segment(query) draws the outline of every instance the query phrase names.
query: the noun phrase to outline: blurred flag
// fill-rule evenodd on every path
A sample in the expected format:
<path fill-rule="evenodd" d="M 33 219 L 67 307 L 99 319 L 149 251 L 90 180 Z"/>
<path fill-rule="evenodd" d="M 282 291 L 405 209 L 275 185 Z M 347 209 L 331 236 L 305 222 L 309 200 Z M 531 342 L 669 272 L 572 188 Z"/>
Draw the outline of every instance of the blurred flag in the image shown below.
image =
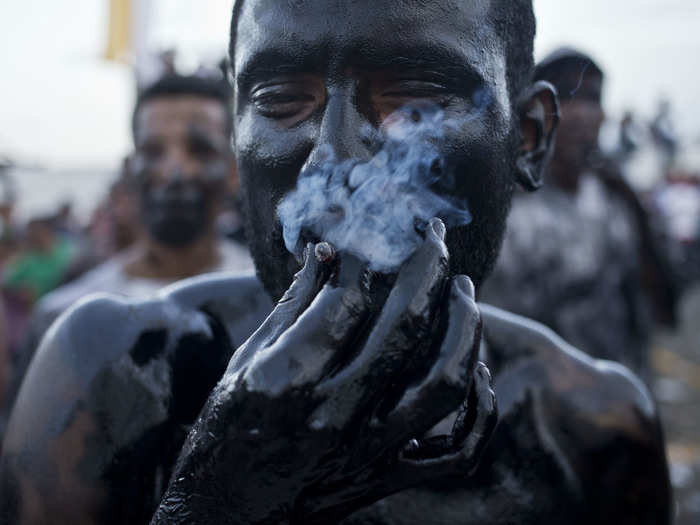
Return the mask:
<path fill-rule="evenodd" d="M 153 5 L 153 0 L 110 0 L 110 14 L 107 43 L 104 56 L 107 60 L 124 62 L 130 64 L 134 69 L 138 84 L 142 86 L 151 82 L 159 76 L 160 72 L 159 62 L 156 55 L 149 45 L 149 35 L 151 28 Z"/>
<path fill-rule="evenodd" d="M 131 52 L 132 0 L 109 0 L 110 4 L 108 38 L 104 56 L 105 60 L 129 62 Z"/>

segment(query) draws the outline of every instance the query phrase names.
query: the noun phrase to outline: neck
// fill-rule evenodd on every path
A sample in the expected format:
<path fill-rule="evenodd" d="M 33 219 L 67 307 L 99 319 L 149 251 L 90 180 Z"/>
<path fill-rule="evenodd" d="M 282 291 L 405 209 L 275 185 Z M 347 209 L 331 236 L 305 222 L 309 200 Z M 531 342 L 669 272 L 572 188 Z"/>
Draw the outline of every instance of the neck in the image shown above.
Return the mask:
<path fill-rule="evenodd" d="M 581 174 L 581 170 L 579 168 L 571 166 L 566 163 L 558 162 L 554 159 L 552 159 L 547 179 L 548 183 L 552 186 L 566 193 L 574 195 L 578 192 Z"/>
<path fill-rule="evenodd" d="M 149 236 L 138 251 L 138 255 L 125 267 L 127 274 L 133 277 L 153 278 L 167 280 L 177 280 L 197 275 L 211 269 L 220 262 L 220 256 L 218 240 L 215 234 L 211 233 L 186 246 L 170 246 L 159 243 Z"/>

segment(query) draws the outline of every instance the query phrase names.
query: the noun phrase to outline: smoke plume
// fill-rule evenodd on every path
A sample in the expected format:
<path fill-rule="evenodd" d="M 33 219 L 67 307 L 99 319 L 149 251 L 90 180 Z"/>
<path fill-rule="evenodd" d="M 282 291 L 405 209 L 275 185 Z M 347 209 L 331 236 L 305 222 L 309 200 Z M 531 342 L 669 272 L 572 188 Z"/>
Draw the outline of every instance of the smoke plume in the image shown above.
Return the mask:
<path fill-rule="evenodd" d="M 298 253 L 301 243 L 308 240 L 327 241 L 340 251 L 350 253 L 369 263 L 370 269 L 380 272 L 393 272 L 410 256 L 423 241 L 422 232 L 430 219 L 440 217 L 448 227 L 467 224 L 472 220 L 466 204 L 450 196 L 455 186 L 454 174 L 446 170 L 438 147 L 449 123 L 445 121 L 442 110 L 434 107 L 402 108 L 391 116 L 374 138 L 378 146 L 375 154 L 368 160 L 353 159 L 338 161 L 330 147 L 325 151 L 323 160 L 300 174 L 296 188 L 279 205 L 278 212 L 283 228 L 286 247 L 291 253 Z"/>

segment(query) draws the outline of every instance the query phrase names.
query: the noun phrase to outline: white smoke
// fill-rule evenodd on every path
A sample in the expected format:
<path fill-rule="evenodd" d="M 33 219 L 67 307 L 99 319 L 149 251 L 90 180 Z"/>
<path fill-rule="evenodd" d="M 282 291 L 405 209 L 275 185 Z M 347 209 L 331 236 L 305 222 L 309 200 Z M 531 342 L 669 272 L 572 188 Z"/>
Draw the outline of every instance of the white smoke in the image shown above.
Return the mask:
<path fill-rule="evenodd" d="M 351 159 L 338 162 L 329 146 L 322 162 L 300 174 L 296 188 L 281 203 L 278 209 L 287 249 L 294 254 L 298 251 L 299 243 L 305 236 L 330 243 L 339 251 L 350 253 L 369 263 L 371 269 L 380 272 L 391 272 L 399 267 L 423 241 L 421 231 L 433 217 L 440 217 L 448 227 L 467 224 L 472 220 L 466 204 L 448 196 L 455 185 L 454 176 L 445 169 L 438 147 L 447 125 L 441 110 L 434 107 L 402 108 L 389 118 L 381 130 L 381 148 L 367 162 Z"/>

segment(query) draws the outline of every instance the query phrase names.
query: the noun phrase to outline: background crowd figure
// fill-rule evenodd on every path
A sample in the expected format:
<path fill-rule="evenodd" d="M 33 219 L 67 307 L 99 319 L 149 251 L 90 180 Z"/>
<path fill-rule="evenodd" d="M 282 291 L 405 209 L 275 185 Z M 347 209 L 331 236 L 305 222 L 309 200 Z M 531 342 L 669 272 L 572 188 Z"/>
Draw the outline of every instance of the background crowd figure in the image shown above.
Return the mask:
<path fill-rule="evenodd" d="M 560 95 L 562 116 L 556 151 L 542 192 L 516 196 L 501 257 L 480 299 L 547 324 L 568 341 L 593 356 L 622 362 L 642 376 L 660 401 L 668 435 L 673 481 L 678 495 L 679 523 L 695 523 L 700 515 L 700 426 L 691 422 L 700 420 L 700 333 L 695 325 L 700 314 L 697 285 L 700 274 L 700 143 L 675 135 L 671 101 L 661 100 L 654 118 L 646 123 L 629 111 L 620 118 L 615 140 L 601 148 L 599 135 L 605 119 L 602 89 L 606 74 L 591 56 L 564 47 L 539 63 L 536 76 L 553 84 Z M 99 291 L 144 297 L 177 280 L 215 270 L 253 271 L 245 249 L 244 218 L 237 194 L 235 175 L 222 168 L 215 185 L 215 195 L 207 194 L 206 166 L 230 162 L 215 141 L 231 139 L 201 130 L 186 139 L 167 137 L 167 129 L 193 127 L 191 108 L 159 107 L 153 103 L 169 93 L 204 95 L 219 104 L 225 119 L 228 98 L 225 71 L 202 68 L 194 76 L 177 75 L 173 53 L 164 53 L 162 77 L 151 85 L 141 86 L 134 121 L 135 151 L 115 171 L 115 176 L 87 222 L 75 218 L 70 202 L 58 202 L 53 213 L 19 220 L 14 210 L 24 196 L 18 192 L 11 158 L 0 160 L 0 401 L 1 411 L 0 432 L 40 338 L 56 317 L 85 295 Z M 207 210 L 194 209 L 192 217 L 168 215 L 171 210 L 159 200 L 173 198 L 183 207 L 190 197 Z M 143 171 L 138 162 L 162 162 L 160 167 Z M 193 219 L 205 225 L 203 231 L 190 231 Z M 159 181 L 144 181 L 144 173 L 158 173 Z M 168 193 L 177 185 L 178 198 Z"/>

